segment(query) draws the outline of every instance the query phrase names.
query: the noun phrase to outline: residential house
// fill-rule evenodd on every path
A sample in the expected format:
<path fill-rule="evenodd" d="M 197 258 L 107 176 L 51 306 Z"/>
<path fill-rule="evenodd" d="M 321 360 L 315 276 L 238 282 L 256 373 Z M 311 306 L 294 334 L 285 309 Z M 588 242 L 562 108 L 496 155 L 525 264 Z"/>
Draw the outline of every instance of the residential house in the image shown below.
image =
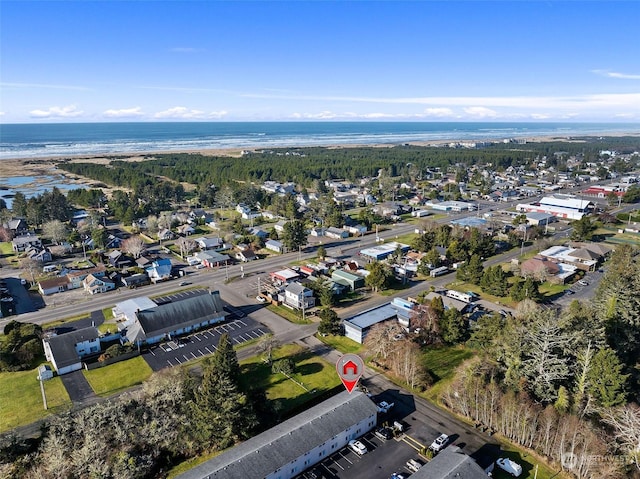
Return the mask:
<path fill-rule="evenodd" d="M 329 237 L 330 238 L 339 239 L 348 238 L 349 234 L 348 231 L 341 229 L 333 227 L 328 227 L 325 232 L 325 236 Z"/>
<path fill-rule="evenodd" d="M 95 294 L 107 292 L 115 289 L 115 283 L 110 279 L 106 277 L 96 277 L 92 275 L 88 275 L 83 281 L 84 289 L 92 295 Z"/>
<path fill-rule="evenodd" d="M 136 274 L 122 278 L 122 282 L 124 286 L 131 289 L 150 284 L 150 279 L 148 275 L 140 273 L 141 274 Z"/>
<path fill-rule="evenodd" d="M 249 229 L 249 234 L 257 237 L 262 239 L 266 239 L 269 235 L 267 232 L 258 227 L 253 227 Z"/>
<path fill-rule="evenodd" d="M 240 250 L 235 254 L 235 258 L 239 260 L 240 261 L 245 262 L 252 261 L 258 259 L 257 255 L 256 254 L 253 250 L 249 248 L 249 249 Z"/>
<path fill-rule="evenodd" d="M 241 479 L 254 478 L 277 479 L 290 479 L 298 476 L 305 470 L 324 460 L 347 445 L 350 440 L 358 438 L 374 428 L 377 423 L 377 405 L 361 391 L 355 390 L 351 394 L 344 391 L 256 436 L 249 439 L 180 475 L 176 479 L 203 479 L 210 478 Z"/>
<path fill-rule="evenodd" d="M 2 225 L 11 231 L 14 237 L 27 235 L 29 231 L 27 221 L 23 218 L 14 218 Z"/>
<path fill-rule="evenodd" d="M 188 223 L 185 223 L 185 224 L 178 226 L 176 230 L 179 235 L 185 236 L 189 236 L 195 233 L 196 232 L 195 228 Z"/>
<path fill-rule="evenodd" d="M 289 222 L 286 220 L 280 220 L 274 225 L 274 229 L 279 233 L 285 232 L 284 231 L 284 225 Z"/>
<path fill-rule="evenodd" d="M 169 229 L 165 228 L 158 230 L 157 236 L 158 240 L 163 241 L 172 240 L 176 238 L 176 235 Z"/>
<path fill-rule="evenodd" d="M 31 247 L 35 247 L 42 248 L 42 243 L 39 237 L 35 235 L 28 234 L 26 235 L 14 237 L 12 241 L 12 247 L 14 252 L 22 252 L 26 250 Z"/>
<path fill-rule="evenodd" d="M 42 263 L 46 263 L 52 261 L 53 257 L 49 249 L 44 247 L 40 247 L 30 246 L 25 252 L 28 258 L 35 261 Z"/>
<path fill-rule="evenodd" d="M 125 333 L 129 342 L 139 345 L 144 344 L 152 344 L 200 329 L 204 327 L 224 321 L 227 313 L 223 310 L 223 305 L 218 290 L 212 292 L 189 297 L 185 299 L 158 305 L 145 309 L 136 311 L 135 316 L 127 327 Z"/>
<path fill-rule="evenodd" d="M 221 250 L 225 249 L 225 247 L 223 239 L 219 237 L 212 237 L 210 238 L 206 237 L 202 237 L 195 240 L 198 246 L 202 250 Z"/>
<path fill-rule="evenodd" d="M 275 252 L 278 253 L 284 253 L 284 246 L 282 242 L 275 240 L 269 240 L 265 242 L 265 248 Z"/>
<path fill-rule="evenodd" d="M 342 227 L 350 234 L 356 236 L 361 236 L 365 234 L 368 230 L 366 225 L 359 224 L 355 224 L 355 225 L 346 226 Z"/>
<path fill-rule="evenodd" d="M 47 296 L 53 294 L 66 291 L 69 287 L 69 278 L 66 276 L 59 276 L 55 277 L 42 280 L 38 283 L 38 290 L 43 296 Z"/>
<path fill-rule="evenodd" d="M 92 275 L 97 278 L 103 278 L 106 274 L 106 267 L 101 264 L 97 265 L 97 266 L 76 271 L 69 271 L 66 275 L 69 281 L 68 289 L 78 289 L 83 287 L 83 281 L 87 276 Z"/>
<path fill-rule="evenodd" d="M 171 278 L 172 267 L 171 260 L 167 258 L 161 258 L 152 262 L 150 267 L 146 268 L 145 270 L 150 280 L 154 284 L 158 282 L 167 280 Z"/>
<path fill-rule="evenodd" d="M 52 364 L 58 375 L 66 374 L 81 369 L 83 358 L 100 352 L 100 334 L 95 327 L 90 327 L 69 332 L 64 334 L 47 336 L 43 339 L 43 343 L 46 359 Z"/>
<path fill-rule="evenodd" d="M 129 256 L 118 250 L 113 250 L 106 256 L 111 266 L 119 269 L 128 267 L 133 266 L 134 260 Z"/>
<path fill-rule="evenodd" d="M 231 259 L 228 255 L 219 253 L 215 251 L 203 251 L 197 252 L 194 256 L 198 259 L 203 266 L 209 268 L 213 268 L 222 265 L 226 265 Z"/>
<path fill-rule="evenodd" d="M 303 286 L 300 282 L 295 281 L 288 284 L 284 289 L 284 294 L 279 294 L 279 299 L 283 304 L 295 309 L 302 310 L 308 309 L 315 306 L 315 298 L 313 295 L 313 291 Z"/>

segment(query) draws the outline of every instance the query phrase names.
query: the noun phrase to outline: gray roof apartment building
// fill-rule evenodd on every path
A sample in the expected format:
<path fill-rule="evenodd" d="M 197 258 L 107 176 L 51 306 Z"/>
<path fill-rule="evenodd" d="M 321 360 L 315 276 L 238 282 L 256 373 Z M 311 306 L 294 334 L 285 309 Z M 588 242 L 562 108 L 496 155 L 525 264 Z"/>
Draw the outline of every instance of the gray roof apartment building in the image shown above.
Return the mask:
<path fill-rule="evenodd" d="M 178 479 L 243 479 L 254 478 L 277 479 L 290 479 L 316 464 L 343 447 L 351 440 L 361 436 L 375 427 L 377 419 L 377 406 L 363 393 L 357 390 L 350 394 L 345 391 L 294 417 L 246 441 L 181 475 Z"/>

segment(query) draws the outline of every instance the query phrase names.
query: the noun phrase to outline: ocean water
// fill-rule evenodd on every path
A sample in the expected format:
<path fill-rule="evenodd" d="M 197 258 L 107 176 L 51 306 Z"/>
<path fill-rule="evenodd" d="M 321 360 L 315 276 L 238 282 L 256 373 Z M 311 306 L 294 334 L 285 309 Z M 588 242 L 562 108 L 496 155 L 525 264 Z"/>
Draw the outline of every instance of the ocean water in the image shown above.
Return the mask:
<path fill-rule="evenodd" d="M 440 140 L 471 140 L 519 138 L 556 135 L 564 137 L 573 136 L 640 133 L 640 124 L 614 123 L 542 123 L 386 122 L 156 122 L 150 123 L 63 123 L 47 124 L 0 124 L 0 159 L 49 157 L 165 151 L 176 151 L 229 148 L 262 148 L 364 144 L 399 144 L 407 142 L 426 142 Z"/>

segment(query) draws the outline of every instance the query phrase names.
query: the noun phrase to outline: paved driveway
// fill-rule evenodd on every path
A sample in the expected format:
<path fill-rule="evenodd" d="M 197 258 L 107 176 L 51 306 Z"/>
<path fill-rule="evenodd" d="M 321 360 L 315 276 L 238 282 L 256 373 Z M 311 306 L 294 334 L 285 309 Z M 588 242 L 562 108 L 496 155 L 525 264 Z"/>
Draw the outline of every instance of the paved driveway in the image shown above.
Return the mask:
<path fill-rule="evenodd" d="M 62 375 L 60 377 L 71 399 L 74 404 L 83 403 L 88 401 L 97 397 L 83 374 L 81 370 Z"/>

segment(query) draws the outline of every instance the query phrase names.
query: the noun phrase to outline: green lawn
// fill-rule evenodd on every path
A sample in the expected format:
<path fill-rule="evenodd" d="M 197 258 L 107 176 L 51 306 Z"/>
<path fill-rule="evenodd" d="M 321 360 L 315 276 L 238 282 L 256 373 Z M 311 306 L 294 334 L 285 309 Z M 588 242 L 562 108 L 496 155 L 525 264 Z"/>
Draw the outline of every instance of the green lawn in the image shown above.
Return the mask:
<path fill-rule="evenodd" d="M 309 324 L 312 322 L 307 315 L 307 319 L 302 320 L 302 313 L 291 310 L 283 306 L 278 306 L 271 304 L 266 307 L 274 313 L 295 324 Z"/>
<path fill-rule="evenodd" d="M 0 242 L 0 254 L 5 255 L 12 255 L 14 254 L 13 247 L 11 242 Z"/>
<path fill-rule="evenodd" d="M 56 377 L 44 382 L 45 392 L 47 398 L 48 410 L 44 410 L 41 392 L 36 369 L 27 371 L 15 372 L 0 372 L 0 433 L 18 426 L 31 423 L 50 414 L 58 413 L 71 406 L 71 401 L 60 378 Z"/>
<path fill-rule="evenodd" d="M 437 403 L 441 392 L 453 378 L 456 368 L 466 360 L 470 358 L 474 355 L 473 351 L 463 346 L 443 346 L 439 347 L 430 347 L 422 354 L 422 363 L 432 376 L 435 382 L 427 391 L 424 395 L 430 400 Z"/>
<path fill-rule="evenodd" d="M 141 356 L 116 363 L 97 369 L 88 371 L 84 370 L 83 373 L 96 394 L 103 396 L 107 396 L 141 383 L 150 377 L 152 373 L 151 369 Z"/>
<path fill-rule="evenodd" d="M 315 356 L 298 345 L 284 345 L 274 351 L 273 360 L 290 357 L 295 363 L 295 372 L 291 378 L 304 386 L 298 384 L 279 373 L 272 373 L 270 365 L 266 364 L 260 357 L 254 357 L 241 362 L 242 372 L 241 381 L 243 388 L 256 387 L 265 389 L 268 400 L 278 402 L 278 407 L 280 414 L 289 411 L 339 385 L 340 381 L 335 370 L 335 366 Z"/>
<path fill-rule="evenodd" d="M 359 353 L 363 348 L 364 346 L 351 339 L 344 336 L 335 336 L 333 335 L 323 336 L 319 334 L 316 334 L 317 339 L 318 339 L 332 348 L 344 354 L 352 353 L 355 354 Z"/>

